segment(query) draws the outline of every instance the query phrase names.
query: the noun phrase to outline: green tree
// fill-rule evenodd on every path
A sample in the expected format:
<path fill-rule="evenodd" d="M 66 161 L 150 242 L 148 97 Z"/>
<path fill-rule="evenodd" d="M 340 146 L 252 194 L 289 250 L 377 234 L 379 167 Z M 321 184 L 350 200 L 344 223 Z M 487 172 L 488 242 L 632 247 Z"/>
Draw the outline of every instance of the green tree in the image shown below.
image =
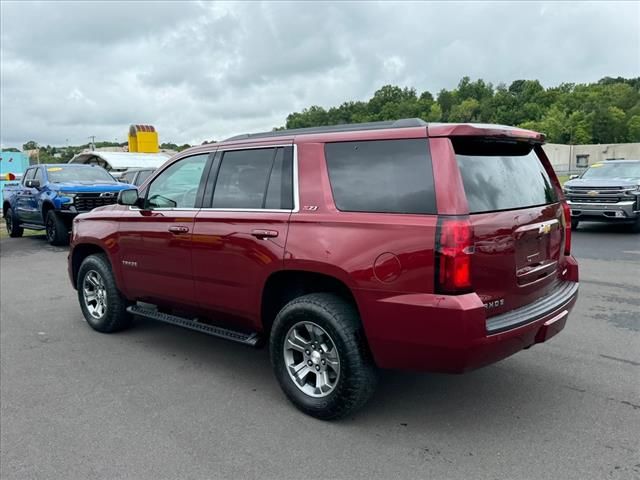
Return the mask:
<path fill-rule="evenodd" d="M 25 150 L 33 150 L 37 148 L 38 148 L 37 142 L 31 140 L 22 145 L 24 151 Z"/>
<path fill-rule="evenodd" d="M 628 135 L 627 140 L 631 142 L 640 142 L 640 115 L 634 115 L 628 120 L 627 125 Z"/>

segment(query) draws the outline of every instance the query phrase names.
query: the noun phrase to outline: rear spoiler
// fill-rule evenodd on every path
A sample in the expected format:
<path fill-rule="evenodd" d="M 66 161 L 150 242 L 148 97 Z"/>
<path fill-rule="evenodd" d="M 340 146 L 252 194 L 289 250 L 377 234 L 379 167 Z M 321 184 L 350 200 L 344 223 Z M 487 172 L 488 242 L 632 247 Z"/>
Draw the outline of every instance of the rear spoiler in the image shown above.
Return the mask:
<path fill-rule="evenodd" d="M 509 126 L 490 124 L 476 124 L 472 123 L 464 124 L 429 123 L 427 129 L 429 137 L 473 136 L 499 138 L 524 141 L 531 143 L 542 144 L 546 141 L 544 134 L 529 130 Z"/>

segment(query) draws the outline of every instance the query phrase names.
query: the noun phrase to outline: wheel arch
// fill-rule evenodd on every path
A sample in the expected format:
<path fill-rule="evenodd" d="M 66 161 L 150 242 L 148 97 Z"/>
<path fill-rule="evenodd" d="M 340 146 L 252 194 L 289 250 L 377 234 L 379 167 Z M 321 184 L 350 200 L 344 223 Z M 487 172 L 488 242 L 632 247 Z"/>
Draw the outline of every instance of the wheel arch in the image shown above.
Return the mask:
<path fill-rule="evenodd" d="M 3 217 L 6 217 L 6 214 L 9 208 L 11 208 L 11 205 L 9 201 L 8 200 L 4 200 L 3 203 L 3 207 L 2 214 L 3 212 Z"/>
<path fill-rule="evenodd" d="M 70 266 L 72 283 L 74 288 L 77 288 L 77 278 L 80 267 L 85 258 L 93 254 L 103 254 L 110 260 L 109 256 L 106 250 L 97 244 L 91 243 L 83 243 L 74 246 L 70 256 Z"/>
<path fill-rule="evenodd" d="M 268 277 L 262 290 L 261 303 L 261 323 L 265 336 L 269 336 L 274 319 L 283 306 L 295 298 L 311 293 L 334 293 L 353 304 L 359 314 L 356 297 L 351 287 L 342 279 L 335 275 L 302 269 L 288 269 L 275 271 Z"/>

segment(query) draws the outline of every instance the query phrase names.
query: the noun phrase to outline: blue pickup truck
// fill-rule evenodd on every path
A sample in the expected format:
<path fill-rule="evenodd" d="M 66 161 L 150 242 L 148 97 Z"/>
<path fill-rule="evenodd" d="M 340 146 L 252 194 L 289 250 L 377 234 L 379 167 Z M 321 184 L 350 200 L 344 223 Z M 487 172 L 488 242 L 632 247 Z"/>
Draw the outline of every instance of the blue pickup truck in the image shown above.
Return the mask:
<path fill-rule="evenodd" d="M 116 181 L 108 172 L 101 167 L 93 165 L 59 164 L 45 164 L 28 167 L 21 181 L 6 185 L 3 189 L 3 213 L 8 233 L 11 237 L 21 237 L 24 229 L 45 230 L 47 239 L 51 245 L 64 245 L 68 243 L 73 217 L 80 213 L 86 212 L 98 207 L 116 203 L 119 191 L 134 187 Z"/>

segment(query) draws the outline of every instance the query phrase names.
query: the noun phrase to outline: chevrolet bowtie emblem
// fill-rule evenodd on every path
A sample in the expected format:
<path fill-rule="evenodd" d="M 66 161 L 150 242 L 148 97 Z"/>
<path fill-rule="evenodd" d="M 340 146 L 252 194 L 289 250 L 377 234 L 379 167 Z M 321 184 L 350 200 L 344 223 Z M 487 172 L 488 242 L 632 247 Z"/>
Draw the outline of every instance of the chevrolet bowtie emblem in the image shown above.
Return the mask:
<path fill-rule="evenodd" d="M 542 224 L 544 225 L 540 225 L 539 229 L 539 233 L 540 235 L 544 234 L 548 234 L 551 230 L 551 225 L 547 224 Z"/>
<path fill-rule="evenodd" d="M 587 195 L 592 196 L 596 196 L 600 193 L 598 191 L 594 190 L 590 191 L 589 192 L 588 190 Z"/>

